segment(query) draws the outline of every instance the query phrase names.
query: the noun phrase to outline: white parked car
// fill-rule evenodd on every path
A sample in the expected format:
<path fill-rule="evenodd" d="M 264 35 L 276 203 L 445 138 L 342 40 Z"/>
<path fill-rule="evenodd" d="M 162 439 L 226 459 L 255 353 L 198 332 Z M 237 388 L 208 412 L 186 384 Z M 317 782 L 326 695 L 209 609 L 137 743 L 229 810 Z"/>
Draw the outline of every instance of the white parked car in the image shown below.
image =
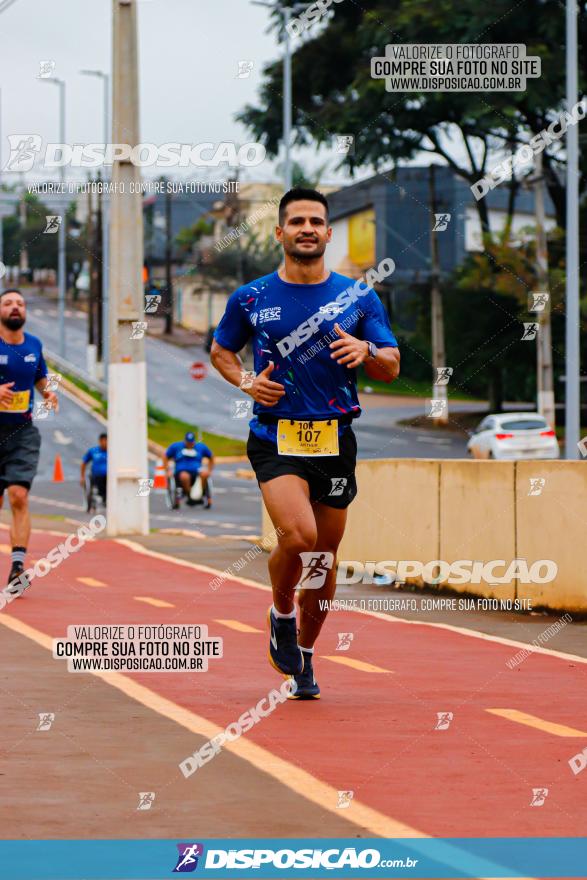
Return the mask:
<path fill-rule="evenodd" d="M 538 412 L 514 412 L 489 415 L 483 419 L 472 434 L 467 447 L 469 453 L 472 457 L 480 459 L 558 459 L 560 455 L 559 447 L 555 432 Z"/>

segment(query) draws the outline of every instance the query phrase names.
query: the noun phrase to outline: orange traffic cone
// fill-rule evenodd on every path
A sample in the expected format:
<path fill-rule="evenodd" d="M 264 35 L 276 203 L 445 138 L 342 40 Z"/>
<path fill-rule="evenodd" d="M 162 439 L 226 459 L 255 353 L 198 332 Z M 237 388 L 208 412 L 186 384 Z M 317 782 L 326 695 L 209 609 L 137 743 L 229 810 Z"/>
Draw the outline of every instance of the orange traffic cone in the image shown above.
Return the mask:
<path fill-rule="evenodd" d="M 154 474 L 154 478 L 153 489 L 165 491 L 167 487 L 167 478 L 165 468 L 162 459 L 158 459 L 156 463 Z"/>
<path fill-rule="evenodd" d="M 53 477 L 53 482 L 63 482 L 64 478 L 63 467 L 60 455 L 58 453 L 55 458 Z"/>

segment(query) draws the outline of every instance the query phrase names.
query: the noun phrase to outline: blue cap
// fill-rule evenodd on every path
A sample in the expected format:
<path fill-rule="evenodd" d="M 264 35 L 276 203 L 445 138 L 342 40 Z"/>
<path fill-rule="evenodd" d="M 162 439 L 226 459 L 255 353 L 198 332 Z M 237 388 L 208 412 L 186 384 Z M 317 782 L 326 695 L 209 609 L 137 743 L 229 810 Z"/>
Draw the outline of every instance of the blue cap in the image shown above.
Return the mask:
<path fill-rule="evenodd" d="M 190 442 L 194 442 L 196 438 L 195 439 L 195 434 L 192 432 L 187 432 L 185 435 L 185 441 Z"/>

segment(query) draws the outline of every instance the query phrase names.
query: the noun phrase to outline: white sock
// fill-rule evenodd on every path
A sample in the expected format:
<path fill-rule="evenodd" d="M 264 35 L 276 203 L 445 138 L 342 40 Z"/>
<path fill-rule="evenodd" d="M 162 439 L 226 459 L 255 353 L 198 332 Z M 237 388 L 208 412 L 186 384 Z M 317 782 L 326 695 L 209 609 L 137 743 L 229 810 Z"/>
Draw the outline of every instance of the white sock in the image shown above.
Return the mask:
<path fill-rule="evenodd" d="M 278 619 L 292 619 L 296 617 L 296 611 L 295 604 L 292 611 L 288 613 L 282 613 L 277 610 L 273 604 L 272 609 L 273 615 Z"/>
<path fill-rule="evenodd" d="M 314 648 L 306 648 L 301 645 L 298 645 L 302 651 L 312 654 L 314 653 Z"/>

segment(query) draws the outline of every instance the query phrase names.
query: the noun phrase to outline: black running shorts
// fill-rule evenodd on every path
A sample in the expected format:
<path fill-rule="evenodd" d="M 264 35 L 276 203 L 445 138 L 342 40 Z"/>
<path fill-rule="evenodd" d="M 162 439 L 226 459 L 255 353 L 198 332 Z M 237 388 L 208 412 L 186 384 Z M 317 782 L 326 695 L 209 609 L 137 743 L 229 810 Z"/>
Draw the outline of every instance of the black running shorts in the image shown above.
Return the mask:
<path fill-rule="evenodd" d="M 259 484 L 266 482 L 280 476 L 289 474 L 298 476 L 308 483 L 311 500 L 321 503 L 333 508 L 344 509 L 351 503 L 357 493 L 355 473 L 357 450 L 356 438 L 351 427 L 347 427 L 339 437 L 339 456 L 294 456 L 280 455 L 277 450 L 277 445 L 269 441 L 260 439 L 251 430 L 247 445 L 247 453 Z"/>
<path fill-rule="evenodd" d="M 31 421 L 20 424 L 6 425 L 0 425 L 0 495 L 8 485 L 18 485 L 29 489 L 36 474 L 40 452 L 41 440 L 40 434 L 36 426 Z"/>

